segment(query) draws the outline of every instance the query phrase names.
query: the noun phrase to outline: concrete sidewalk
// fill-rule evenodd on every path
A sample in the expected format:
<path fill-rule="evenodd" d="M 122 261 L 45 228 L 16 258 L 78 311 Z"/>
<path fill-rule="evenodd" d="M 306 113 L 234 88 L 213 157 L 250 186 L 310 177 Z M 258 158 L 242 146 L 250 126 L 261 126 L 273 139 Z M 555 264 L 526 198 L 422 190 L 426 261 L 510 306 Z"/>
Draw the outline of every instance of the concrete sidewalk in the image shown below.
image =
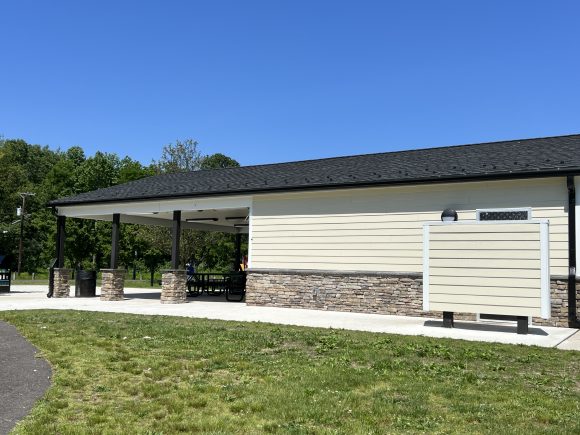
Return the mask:
<path fill-rule="evenodd" d="M 513 344 L 533 345 L 571 350 L 580 350 L 580 332 L 576 329 L 532 326 L 528 335 L 517 335 L 515 325 L 509 322 L 478 322 L 456 321 L 453 329 L 442 328 L 442 320 L 425 318 L 298 309 L 248 306 L 243 303 L 228 302 L 222 297 L 204 296 L 200 298 L 188 298 L 188 304 L 160 304 L 160 289 L 125 289 L 125 301 L 102 302 L 97 298 L 78 298 L 50 299 L 46 298 L 47 286 L 27 285 L 13 285 L 11 293 L 0 294 L 0 310 L 55 309 L 95 311 L 154 315 L 163 315 L 238 321 L 250 321 L 302 326 L 355 330 L 406 335 L 419 335 L 433 337 Z"/>
<path fill-rule="evenodd" d="M 25 417 L 38 399 L 42 397 L 50 385 L 51 368 L 47 361 L 38 357 L 36 348 L 31 344 L 12 326 L 0 321 L 0 366 L 2 375 L 0 377 L 0 435 L 8 434 L 18 421 Z"/>

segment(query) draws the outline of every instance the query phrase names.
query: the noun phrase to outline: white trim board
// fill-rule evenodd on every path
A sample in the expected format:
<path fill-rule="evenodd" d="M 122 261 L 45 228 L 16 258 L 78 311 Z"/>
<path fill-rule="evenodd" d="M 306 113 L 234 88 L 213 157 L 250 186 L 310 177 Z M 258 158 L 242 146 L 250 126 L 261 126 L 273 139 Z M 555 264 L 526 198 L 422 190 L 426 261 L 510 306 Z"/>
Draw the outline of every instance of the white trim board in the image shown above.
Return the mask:
<path fill-rule="evenodd" d="M 248 234 L 248 261 L 247 265 L 249 270 L 252 266 L 253 252 L 253 218 L 254 208 L 253 201 L 250 202 L 249 211 L 249 216 L 248 221 L 249 219 Z"/>

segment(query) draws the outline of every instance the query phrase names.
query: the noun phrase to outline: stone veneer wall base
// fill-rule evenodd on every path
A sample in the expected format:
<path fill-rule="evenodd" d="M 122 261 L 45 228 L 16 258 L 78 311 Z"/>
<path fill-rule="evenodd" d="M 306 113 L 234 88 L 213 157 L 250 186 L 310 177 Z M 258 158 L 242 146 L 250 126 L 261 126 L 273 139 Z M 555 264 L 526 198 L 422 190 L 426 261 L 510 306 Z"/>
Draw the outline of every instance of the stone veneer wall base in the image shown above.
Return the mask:
<path fill-rule="evenodd" d="M 53 298 L 68 298 L 70 295 L 70 280 L 72 269 L 62 268 L 54 268 L 54 277 Z"/>
<path fill-rule="evenodd" d="M 102 275 L 100 301 L 119 301 L 124 300 L 124 281 L 126 270 L 124 269 L 101 269 Z"/>
<path fill-rule="evenodd" d="M 185 270 L 167 270 L 162 272 L 162 280 L 161 303 L 164 304 L 177 304 L 186 302 L 187 293 L 187 276 Z"/>
<path fill-rule="evenodd" d="M 414 273 L 387 273 L 298 270 L 294 271 L 284 270 L 250 270 L 248 273 L 246 299 L 247 305 L 313 309 L 323 310 L 441 318 L 442 313 L 433 311 L 428 312 L 422 311 L 422 274 Z M 538 325 L 567 327 L 567 279 L 553 277 L 551 282 L 552 315 L 550 319 L 533 318 L 533 324 Z M 476 320 L 476 313 L 455 313 L 455 318 L 461 320 Z M 577 283 L 576 290 L 580 300 L 580 283 Z"/>

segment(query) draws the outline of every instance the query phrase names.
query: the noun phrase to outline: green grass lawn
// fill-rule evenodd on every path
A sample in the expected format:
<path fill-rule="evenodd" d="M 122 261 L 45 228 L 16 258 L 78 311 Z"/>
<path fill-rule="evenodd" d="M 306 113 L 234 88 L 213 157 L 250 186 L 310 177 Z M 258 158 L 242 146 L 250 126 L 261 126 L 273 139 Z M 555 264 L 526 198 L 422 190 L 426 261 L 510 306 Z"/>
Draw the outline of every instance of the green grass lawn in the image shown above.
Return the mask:
<path fill-rule="evenodd" d="M 497 433 L 580 433 L 580 353 L 550 349 L 346 331 L 154 316 L 64 311 L 0 312 L 0 318 L 13 324 L 38 347 L 54 368 L 54 384 L 28 417 L 15 429 L 16 433 L 170 434 L 184 432 L 227 433 Z"/>

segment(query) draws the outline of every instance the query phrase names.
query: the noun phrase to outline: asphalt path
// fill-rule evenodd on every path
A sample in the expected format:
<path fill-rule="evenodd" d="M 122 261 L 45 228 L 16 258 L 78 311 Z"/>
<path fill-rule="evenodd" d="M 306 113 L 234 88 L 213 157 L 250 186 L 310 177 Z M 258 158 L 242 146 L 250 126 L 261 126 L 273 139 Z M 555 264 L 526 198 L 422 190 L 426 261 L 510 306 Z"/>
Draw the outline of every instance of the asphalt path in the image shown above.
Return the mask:
<path fill-rule="evenodd" d="M 42 397 L 50 385 L 51 380 L 51 368 L 47 361 L 36 356 L 38 350 L 30 343 L 11 325 L 0 321 L 0 434 L 7 434 L 16 424 L 20 420 L 29 413 L 35 402 Z"/>

